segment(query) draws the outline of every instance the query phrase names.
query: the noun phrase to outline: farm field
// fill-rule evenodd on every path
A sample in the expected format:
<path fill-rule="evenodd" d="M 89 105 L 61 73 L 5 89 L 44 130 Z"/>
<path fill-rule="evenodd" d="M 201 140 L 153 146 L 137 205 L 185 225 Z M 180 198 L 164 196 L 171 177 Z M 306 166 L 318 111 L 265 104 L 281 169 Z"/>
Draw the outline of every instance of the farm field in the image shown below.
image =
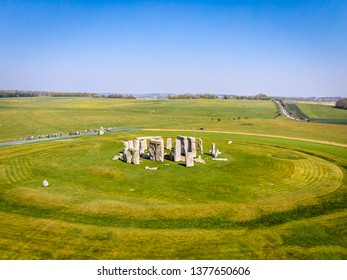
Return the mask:
<path fill-rule="evenodd" d="M 100 127 L 140 127 L 136 130 L 18 145 L 0 147 L 0 259 L 346 259 L 347 255 L 347 174 L 346 125 L 303 123 L 282 119 L 273 119 L 276 109 L 272 102 L 223 100 L 119 100 L 30 98 L 24 99 L 0 100 L 1 127 L 1 141 L 19 139 L 25 135 L 72 131 Z M 182 163 L 169 161 L 158 163 L 145 159 L 137 166 L 111 160 L 124 148 L 121 141 L 149 135 L 175 138 L 178 134 L 203 138 L 205 166 L 196 162 L 194 168 L 186 168 Z M 213 161 L 209 151 L 213 142 L 222 153 L 221 157 L 229 158 L 226 162 Z M 158 167 L 157 171 L 145 170 L 146 166 Z M 50 183 L 48 187 L 41 187 L 44 179 Z M 304 141 L 289 139 L 285 137 L 305 138 Z M 202 126 L 207 131 L 195 131 Z"/>
<path fill-rule="evenodd" d="M 305 118 L 309 118 L 311 122 L 326 123 L 347 124 L 347 110 L 339 109 L 332 106 L 326 105 L 317 104 L 297 103 L 294 104 L 288 103 L 291 109 L 298 113 L 298 115 Z"/>
<path fill-rule="evenodd" d="M 207 130 L 278 135 L 279 136 L 294 137 L 347 144 L 347 127 L 339 125 L 328 125 L 317 123 L 297 123 L 282 117 L 275 119 L 276 107 L 274 103 L 270 101 L 231 100 L 131 100 L 109 99 L 79 98 L 43 98 L 22 98 L 0 99 L 0 142 L 18 140 L 25 136 L 60 133 L 67 133 L 71 131 L 82 131 L 86 129 L 97 129 L 101 127 L 133 128 L 192 129 L 204 128 Z"/>

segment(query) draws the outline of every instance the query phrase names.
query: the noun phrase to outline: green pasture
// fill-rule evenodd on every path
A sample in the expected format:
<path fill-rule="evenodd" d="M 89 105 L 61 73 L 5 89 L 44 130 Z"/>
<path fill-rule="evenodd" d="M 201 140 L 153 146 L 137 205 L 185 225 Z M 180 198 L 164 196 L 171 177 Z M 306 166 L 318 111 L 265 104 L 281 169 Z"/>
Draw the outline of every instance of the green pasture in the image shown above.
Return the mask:
<path fill-rule="evenodd" d="M 137 166 L 111 160 L 122 148 L 122 141 L 145 135 L 160 135 L 173 138 L 181 132 L 140 131 L 112 133 L 101 136 L 92 136 L 0 148 L 0 259 L 347 259 L 346 225 L 347 179 L 347 154 L 345 148 L 299 141 L 262 137 L 202 132 L 190 132 L 186 134 L 203 138 L 205 152 L 202 156 L 207 165 L 197 164 L 192 168 L 186 168 L 183 164 L 169 161 L 158 163 L 143 159 L 141 164 Z M 208 151 L 213 142 L 222 153 L 221 157 L 229 158 L 227 162 L 213 161 Z M 158 167 L 158 171 L 147 171 L 145 165 Z M 47 187 L 41 186 L 44 179 L 51 184 Z"/>
<path fill-rule="evenodd" d="M 20 139 L 25 136 L 34 136 L 74 131 L 83 131 L 87 129 L 96 129 L 101 127 L 132 128 L 130 127 L 148 128 L 195 129 L 204 128 L 208 131 L 214 130 L 249 133 L 268 134 L 281 136 L 305 138 L 316 140 L 327 141 L 347 144 L 347 127 L 339 125 L 328 125 L 317 123 L 299 123 L 281 117 L 274 119 L 277 109 L 274 103 L 270 101 L 242 100 L 129 100 L 85 98 L 61 98 L 44 97 L 40 98 L 24 98 L 0 99 L 0 142 Z"/>
<path fill-rule="evenodd" d="M 308 118 L 313 122 L 326 123 L 347 124 L 347 110 L 345 110 L 333 107 L 334 106 L 315 104 L 297 103 L 295 104 L 289 104 L 287 105 L 297 106 L 297 108 L 298 114 Z"/>
<path fill-rule="evenodd" d="M 0 142 L 16 140 L 25 136 L 49 134 L 105 127 L 120 128 L 139 128 L 132 131 L 122 131 L 99 136 L 88 136 L 0 147 L 0 259 L 347 259 L 347 253 L 347 150 L 347 126 L 337 124 L 301 122 L 275 117 L 277 108 L 272 101 L 224 100 L 135 100 L 76 98 L 15 98 L 0 100 Z M 112 158 L 122 150 L 122 141 L 150 135 L 175 138 L 178 134 L 203 138 L 205 165 L 197 163 L 193 168 L 186 168 L 184 164 L 167 161 L 159 163 L 144 159 L 137 167 Z M 229 161 L 213 161 L 209 150 L 213 142 Z M 319 114 L 314 106 L 318 118 L 345 119 L 344 112 Z M 146 170 L 145 166 L 158 167 L 157 171 Z M 41 186 L 44 179 L 50 183 L 48 187 Z"/>

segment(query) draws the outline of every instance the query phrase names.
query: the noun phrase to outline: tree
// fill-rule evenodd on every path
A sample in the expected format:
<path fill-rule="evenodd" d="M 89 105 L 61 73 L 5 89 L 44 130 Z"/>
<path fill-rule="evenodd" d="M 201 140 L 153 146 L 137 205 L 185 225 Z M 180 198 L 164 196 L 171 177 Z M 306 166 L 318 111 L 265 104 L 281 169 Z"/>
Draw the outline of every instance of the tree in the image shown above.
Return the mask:
<path fill-rule="evenodd" d="M 341 98 L 343 99 L 339 99 L 336 103 L 335 107 L 338 108 L 343 109 L 347 109 L 347 98 Z"/>

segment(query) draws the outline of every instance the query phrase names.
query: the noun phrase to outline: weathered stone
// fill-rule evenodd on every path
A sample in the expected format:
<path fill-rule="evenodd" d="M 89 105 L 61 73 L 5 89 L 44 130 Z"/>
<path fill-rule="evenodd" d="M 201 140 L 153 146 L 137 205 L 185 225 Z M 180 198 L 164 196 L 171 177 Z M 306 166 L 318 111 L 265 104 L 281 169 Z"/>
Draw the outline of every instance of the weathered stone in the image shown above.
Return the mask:
<path fill-rule="evenodd" d="M 140 158 L 139 149 L 133 149 L 131 150 L 132 154 L 132 160 L 133 164 L 137 165 L 140 164 Z"/>
<path fill-rule="evenodd" d="M 123 159 L 126 163 L 127 161 L 127 154 L 128 148 L 123 148 Z"/>
<path fill-rule="evenodd" d="M 138 140 L 134 140 L 134 149 L 137 149 L 137 151 L 140 147 L 140 141 Z"/>
<path fill-rule="evenodd" d="M 147 170 L 154 171 L 158 169 L 158 167 L 153 167 L 145 166 L 146 171 Z"/>
<path fill-rule="evenodd" d="M 188 152 L 191 152 L 193 155 L 193 157 L 196 157 L 196 138 L 194 137 L 188 137 Z"/>
<path fill-rule="evenodd" d="M 191 152 L 187 152 L 185 156 L 185 163 L 186 167 L 193 167 L 194 165 L 194 160 L 193 153 Z"/>
<path fill-rule="evenodd" d="M 198 146 L 197 150 L 202 154 L 203 154 L 203 143 L 201 138 L 198 138 L 196 139 L 198 143 Z"/>
<path fill-rule="evenodd" d="M 167 140 L 166 149 L 171 150 L 172 148 L 172 139 L 171 138 L 167 138 Z"/>
<path fill-rule="evenodd" d="M 216 148 L 215 147 L 215 143 L 212 143 L 211 152 L 211 154 L 214 158 L 215 156 Z"/>
<path fill-rule="evenodd" d="M 151 139 L 150 141 L 150 145 L 149 150 L 150 158 L 155 161 L 163 162 L 164 160 L 164 140 L 162 139 Z"/>
<path fill-rule="evenodd" d="M 179 141 L 181 146 L 181 155 L 185 155 L 185 154 L 188 150 L 188 140 L 186 136 L 177 136 L 176 141 Z"/>
<path fill-rule="evenodd" d="M 132 160 L 132 154 L 130 150 L 127 150 L 125 154 L 126 158 L 126 162 L 130 164 L 131 164 Z"/>
<path fill-rule="evenodd" d="M 132 140 L 129 140 L 128 143 L 128 147 L 131 148 L 129 149 L 134 148 L 134 144 Z"/>
<path fill-rule="evenodd" d="M 181 161 L 181 140 L 177 138 L 176 138 L 175 142 L 174 157 L 174 161 L 177 162 Z"/>
<path fill-rule="evenodd" d="M 139 147 L 139 151 L 141 155 L 144 154 L 147 149 L 147 141 L 146 139 L 142 139 L 138 141 L 140 141 Z"/>
<path fill-rule="evenodd" d="M 202 164 L 206 164 L 205 160 L 201 159 L 201 158 L 200 154 L 199 157 L 194 159 L 194 162 L 201 163 Z"/>
<path fill-rule="evenodd" d="M 185 136 L 183 140 L 184 141 L 181 141 L 183 145 L 182 148 L 182 154 L 185 155 L 186 155 L 186 154 L 188 151 L 188 140 Z"/>
<path fill-rule="evenodd" d="M 217 149 L 215 152 L 214 158 L 215 157 L 216 158 L 222 153 Z"/>

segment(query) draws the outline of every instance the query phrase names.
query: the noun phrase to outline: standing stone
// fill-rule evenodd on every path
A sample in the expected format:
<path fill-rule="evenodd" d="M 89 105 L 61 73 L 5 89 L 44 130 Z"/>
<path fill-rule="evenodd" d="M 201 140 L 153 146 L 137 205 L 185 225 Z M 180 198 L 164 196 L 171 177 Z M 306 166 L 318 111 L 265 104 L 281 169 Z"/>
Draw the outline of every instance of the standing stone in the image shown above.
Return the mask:
<path fill-rule="evenodd" d="M 137 149 L 138 150 L 140 146 L 140 141 L 138 140 L 134 140 L 134 149 Z"/>
<path fill-rule="evenodd" d="M 191 152 L 193 155 L 193 157 L 196 157 L 196 138 L 194 137 L 188 137 L 188 152 Z"/>
<path fill-rule="evenodd" d="M 147 139 L 143 139 L 143 145 L 145 146 L 143 146 L 146 151 L 148 148 L 148 146 Z"/>
<path fill-rule="evenodd" d="M 162 139 L 151 139 L 150 142 L 149 152 L 150 154 L 150 158 L 155 161 L 163 162 L 164 160 L 164 140 Z"/>
<path fill-rule="evenodd" d="M 216 153 L 215 143 L 212 143 L 211 154 L 214 158 Z"/>
<path fill-rule="evenodd" d="M 157 144 L 156 145 L 156 161 L 163 162 L 164 160 L 164 141 L 163 139 L 159 139 Z"/>
<path fill-rule="evenodd" d="M 174 157 L 174 161 L 177 162 L 181 161 L 181 140 L 177 137 L 175 141 Z"/>
<path fill-rule="evenodd" d="M 150 158 L 150 159 L 155 161 L 155 145 L 151 140 L 149 146 L 148 150 Z"/>
<path fill-rule="evenodd" d="M 167 138 L 167 142 L 166 149 L 171 150 L 172 148 L 172 139 L 171 138 Z"/>
<path fill-rule="evenodd" d="M 134 148 L 134 144 L 132 140 L 129 140 L 128 142 L 128 146 L 130 149 Z"/>
<path fill-rule="evenodd" d="M 126 162 L 130 164 L 131 164 L 132 160 L 132 154 L 130 150 L 128 149 L 126 152 Z"/>
<path fill-rule="evenodd" d="M 194 165 L 194 160 L 193 153 L 191 152 L 187 152 L 185 156 L 185 163 L 186 167 L 193 167 Z"/>
<path fill-rule="evenodd" d="M 128 148 L 125 147 L 123 150 L 123 159 L 126 163 L 127 161 L 127 154 Z"/>
<path fill-rule="evenodd" d="M 140 158 L 139 149 L 134 149 L 132 153 L 132 156 L 133 164 L 137 165 L 140 164 Z"/>
<path fill-rule="evenodd" d="M 202 139 L 200 138 L 195 139 L 197 140 L 198 144 L 198 148 L 197 148 L 200 153 L 203 154 L 203 146 Z"/>
<path fill-rule="evenodd" d="M 140 155 L 144 154 L 147 149 L 147 144 L 145 139 L 141 139 L 140 142 L 140 150 L 139 148 Z"/>
<path fill-rule="evenodd" d="M 186 154 L 188 151 L 188 141 L 187 137 L 184 137 L 182 143 L 183 143 L 182 154 L 185 155 L 186 155 Z"/>

